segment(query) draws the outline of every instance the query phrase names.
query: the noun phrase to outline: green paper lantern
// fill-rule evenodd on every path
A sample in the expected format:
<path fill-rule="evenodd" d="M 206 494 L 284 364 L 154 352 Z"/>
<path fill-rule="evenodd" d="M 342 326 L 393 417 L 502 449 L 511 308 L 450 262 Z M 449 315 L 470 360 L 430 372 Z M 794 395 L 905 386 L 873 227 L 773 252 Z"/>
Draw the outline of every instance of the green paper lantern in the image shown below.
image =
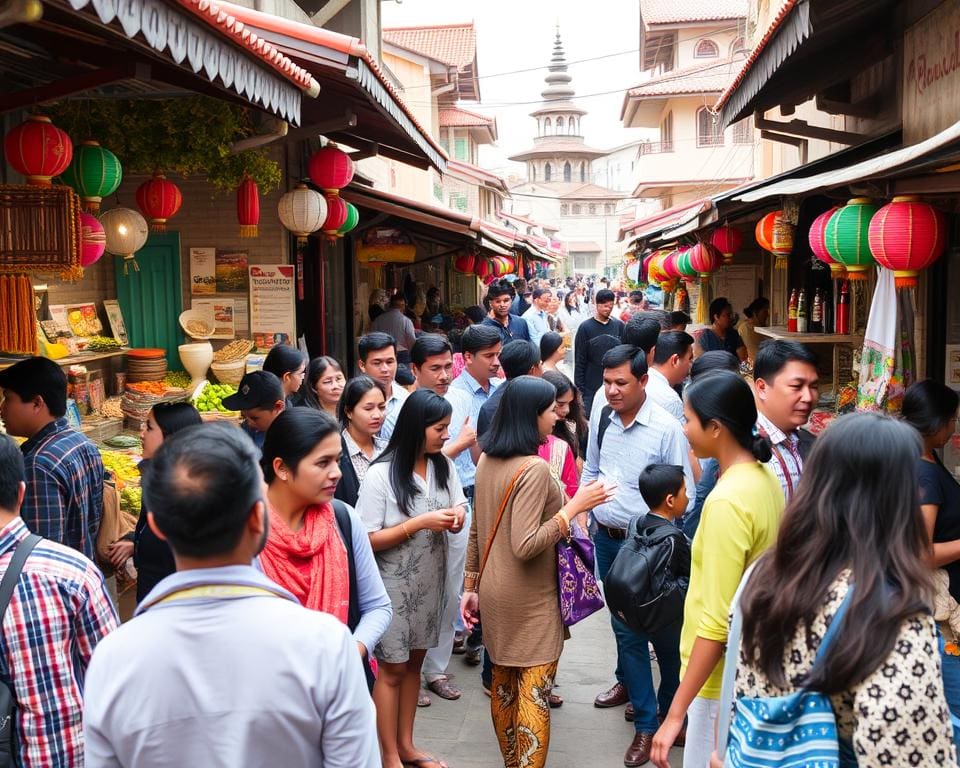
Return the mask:
<path fill-rule="evenodd" d="M 691 263 L 691 252 L 689 248 L 685 248 L 679 252 L 679 255 L 677 261 L 677 268 L 681 276 L 686 279 L 696 277 L 698 273 Z"/>
<path fill-rule="evenodd" d="M 116 191 L 122 181 L 122 170 L 120 162 L 114 153 L 102 147 L 96 141 L 88 140 L 75 147 L 72 163 L 60 176 L 60 181 L 74 189 L 80 196 L 86 210 L 95 212 L 99 210 L 102 199 Z"/>
<path fill-rule="evenodd" d="M 354 229 L 359 224 L 359 212 L 354 204 L 347 202 L 347 216 L 344 224 L 339 227 L 336 233 L 338 237 L 342 237 L 346 234 Z"/>
<path fill-rule="evenodd" d="M 866 280 L 868 271 L 876 263 L 869 247 L 869 224 L 878 209 L 869 198 L 855 198 L 848 201 L 847 205 L 836 210 L 827 222 L 824 235 L 824 242 L 828 253 L 836 261 L 846 266 L 849 280 Z"/>

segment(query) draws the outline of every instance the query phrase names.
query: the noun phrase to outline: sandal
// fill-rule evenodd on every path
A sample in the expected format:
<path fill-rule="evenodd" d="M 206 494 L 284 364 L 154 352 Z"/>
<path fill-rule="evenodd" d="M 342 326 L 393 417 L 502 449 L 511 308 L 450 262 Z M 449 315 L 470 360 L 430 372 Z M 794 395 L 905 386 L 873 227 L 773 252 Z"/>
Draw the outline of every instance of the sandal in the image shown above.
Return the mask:
<path fill-rule="evenodd" d="M 426 688 L 443 699 L 451 701 L 459 699 L 462 694 L 461 690 L 450 683 L 449 678 L 443 676 L 427 683 Z"/>
<path fill-rule="evenodd" d="M 426 707 L 431 706 L 432 700 L 429 695 L 421 691 L 418 695 L 417 703 L 417 707 Z"/>
<path fill-rule="evenodd" d="M 405 760 L 401 759 L 402 765 L 406 768 L 420 768 L 431 763 L 432 763 L 441 768 L 448 768 L 446 763 L 431 756 L 425 755 L 424 756 Z"/>
<path fill-rule="evenodd" d="M 562 697 L 554 693 L 550 693 L 547 697 L 548 704 L 551 709 L 555 709 L 559 708 L 563 705 L 564 701 Z"/>

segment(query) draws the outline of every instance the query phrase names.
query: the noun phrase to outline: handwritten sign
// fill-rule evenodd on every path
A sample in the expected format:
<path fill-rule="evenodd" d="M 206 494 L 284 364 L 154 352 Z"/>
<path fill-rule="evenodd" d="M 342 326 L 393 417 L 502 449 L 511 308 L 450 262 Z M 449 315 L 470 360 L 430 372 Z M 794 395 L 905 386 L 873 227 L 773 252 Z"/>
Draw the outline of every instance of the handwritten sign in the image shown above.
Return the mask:
<path fill-rule="evenodd" d="M 943 3 L 907 30 L 904 36 L 904 50 L 902 115 L 904 144 L 912 144 L 933 136 L 953 124 L 960 109 L 960 2 L 954 1 Z"/>

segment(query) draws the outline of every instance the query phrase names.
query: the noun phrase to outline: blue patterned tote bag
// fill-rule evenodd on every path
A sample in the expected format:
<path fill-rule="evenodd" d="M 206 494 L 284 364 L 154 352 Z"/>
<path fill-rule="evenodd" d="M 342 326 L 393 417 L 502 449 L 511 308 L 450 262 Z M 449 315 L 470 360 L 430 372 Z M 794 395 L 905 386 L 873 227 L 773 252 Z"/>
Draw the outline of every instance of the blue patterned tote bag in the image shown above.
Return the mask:
<path fill-rule="evenodd" d="M 847 751 L 842 747 L 832 706 L 828 695 L 805 689 L 784 696 L 758 697 L 742 697 L 733 702 L 733 685 L 739 653 L 742 617 L 738 600 L 749 573 L 745 577 L 735 599 L 734 616 L 730 631 L 722 692 L 718 743 L 724 744 L 723 733 L 728 730 L 724 763 L 725 768 L 843 768 L 850 765 Z M 815 658 L 814 667 L 824 658 L 837 633 L 853 593 L 852 584 L 821 642 Z"/>

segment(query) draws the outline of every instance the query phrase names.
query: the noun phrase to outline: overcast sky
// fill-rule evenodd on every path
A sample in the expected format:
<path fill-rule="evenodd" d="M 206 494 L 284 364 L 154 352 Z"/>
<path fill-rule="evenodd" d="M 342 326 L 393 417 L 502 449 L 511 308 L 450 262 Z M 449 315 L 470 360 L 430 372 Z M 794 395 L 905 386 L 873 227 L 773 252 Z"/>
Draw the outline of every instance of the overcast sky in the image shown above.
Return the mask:
<path fill-rule="evenodd" d="M 536 124 L 529 114 L 538 105 L 554 43 L 555 26 L 558 22 L 567 58 L 569 68 L 579 105 L 588 111 L 581 124 L 586 143 L 602 150 L 644 137 L 644 131 L 623 129 L 619 116 L 624 90 L 639 82 L 639 0 L 595 0 L 592 5 L 579 0 L 442 0 L 382 0 L 382 26 L 408 26 L 474 21 L 477 33 L 481 102 L 477 109 L 497 119 L 499 139 L 496 147 L 481 147 L 481 165 L 505 175 L 511 172 L 523 175 L 523 165 L 509 162 L 506 158 L 532 145 Z M 418 97 L 409 91 L 406 99 L 413 101 Z"/>

